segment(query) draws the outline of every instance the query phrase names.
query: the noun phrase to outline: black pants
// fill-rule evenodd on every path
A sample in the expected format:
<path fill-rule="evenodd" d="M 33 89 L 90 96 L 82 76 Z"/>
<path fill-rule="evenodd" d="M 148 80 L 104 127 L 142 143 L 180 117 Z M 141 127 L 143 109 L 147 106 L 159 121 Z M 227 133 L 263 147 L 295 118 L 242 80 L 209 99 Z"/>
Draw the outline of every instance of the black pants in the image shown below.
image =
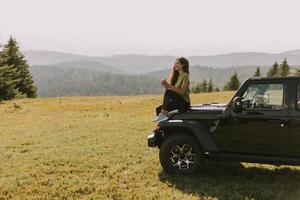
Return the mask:
<path fill-rule="evenodd" d="M 161 111 L 163 109 L 169 111 L 167 112 L 178 109 L 179 112 L 186 112 L 190 106 L 190 103 L 186 101 L 183 97 L 175 92 L 170 90 L 166 90 L 164 96 L 163 101 L 163 105 L 160 106 L 156 108 L 156 114 L 158 115 Z"/>

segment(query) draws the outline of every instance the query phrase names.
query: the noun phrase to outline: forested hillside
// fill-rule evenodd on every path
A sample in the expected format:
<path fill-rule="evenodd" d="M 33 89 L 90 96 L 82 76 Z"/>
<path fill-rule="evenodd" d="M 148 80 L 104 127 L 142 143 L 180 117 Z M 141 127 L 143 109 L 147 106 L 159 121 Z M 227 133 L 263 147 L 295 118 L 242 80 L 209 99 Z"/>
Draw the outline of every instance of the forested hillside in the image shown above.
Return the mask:
<path fill-rule="evenodd" d="M 159 79 L 155 77 L 151 77 L 139 75 L 129 75 L 115 74 L 79 68 L 58 67 L 32 66 L 30 69 L 38 88 L 38 96 L 45 97 L 68 96 L 86 96 L 109 95 L 128 95 L 149 94 L 153 94 L 162 92 L 162 88 L 159 83 Z"/>
<path fill-rule="evenodd" d="M 67 96 L 79 95 L 83 96 L 108 95 L 130 95 L 153 94 L 162 93 L 163 89 L 159 82 L 161 78 L 167 78 L 168 76 L 169 70 L 160 71 L 138 75 L 118 74 L 99 71 L 81 68 L 56 66 L 32 66 L 30 69 L 38 88 L 38 95 L 44 97 Z M 256 66 L 245 67 L 219 68 L 214 68 L 197 66 L 193 66 L 190 71 L 191 75 L 191 86 L 211 77 L 215 85 L 220 88 L 223 88 L 224 84 L 228 81 L 231 75 L 236 71 L 241 81 L 241 82 L 248 78 L 253 76 Z M 265 75 L 269 67 L 261 67 L 262 75 Z"/>
<path fill-rule="evenodd" d="M 78 95 L 86 96 L 105 95 L 129 95 L 152 94 L 162 93 L 163 89 L 159 82 L 161 78 L 167 78 L 170 70 L 176 58 L 172 56 L 122 55 L 102 57 L 92 57 L 53 52 L 41 51 L 27 51 L 26 54 L 30 63 L 38 63 L 41 65 L 30 65 L 30 70 L 37 85 L 38 89 L 38 96 L 47 97 Z M 290 51 L 279 54 L 249 53 L 241 53 L 211 56 L 200 56 L 188 57 L 190 63 L 191 87 L 211 78 L 214 86 L 221 90 L 228 81 L 235 71 L 241 83 L 248 78 L 253 76 L 258 66 L 260 69 L 261 76 L 266 76 L 269 69 L 276 61 L 281 64 L 283 57 L 291 58 L 288 63 L 292 63 L 291 70 L 295 70 L 298 66 L 293 63 L 300 63 L 299 51 Z M 257 63 L 257 65 L 240 65 L 248 63 Z M 222 62 L 225 67 L 219 67 Z M 269 65 L 265 65 L 261 63 L 272 63 Z M 216 64 L 206 66 L 206 64 Z"/>
<path fill-rule="evenodd" d="M 103 64 L 103 63 L 95 61 L 79 60 L 77 61 L 64 62 L 51 65 L 50 66 L 46 65 L 45 67 L 49 67 L 66 68 L 79 68 L 92 70 L 97 71 L 113 73 L 119 74 L 123 74 L 126 73 L 118 68 Z M 40 65 L 38 66 L 42 67 L 44 66 Z"/>

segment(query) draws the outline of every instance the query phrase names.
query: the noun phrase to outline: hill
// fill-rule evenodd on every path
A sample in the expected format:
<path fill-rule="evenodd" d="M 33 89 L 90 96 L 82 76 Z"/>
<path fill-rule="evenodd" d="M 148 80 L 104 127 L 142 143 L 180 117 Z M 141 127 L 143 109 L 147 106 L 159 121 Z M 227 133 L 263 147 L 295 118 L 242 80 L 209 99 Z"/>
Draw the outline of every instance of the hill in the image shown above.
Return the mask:
<path fill-rule="evenodd" d="M 67 53 L 59 52 L 48 51 L 38 50 L 35 51 L 31 50 L 27 50 L 29 51 L 24 51 L 24 54 L 27 60 L 30 65 L 50 65 L 65 62 L 71 62 L 83 60 L 90 60 L 90 57 L 86 56 L 79 55 Z"/>
<path fill-rule="evenodd" d="M 287 59 L 289 64 L 292 65 L 300 65 L 300 55 L 298 55 L 293 52 L 289 53 L 290 52 L 286 52 L 277 54 L 264 53 L 250 52 L 246 52 L 242 53 L 234 53 L 221 55 L 209 56 L 197 56 L 191 57 L 189 58 L 191 63 L 194 63 L 198 65 L 207 66 L 218 67 L 220 68 L 225 67 L 248 66 L 271 66 L 276 60 L 279 64 L 280 63 L 286 58 Z"/>
<path fill-rule="evenodd" d="M 194 200 L 198 199 L 217 200 L 228 199 L 232 200 L 249 199 L 296 200 L 300 199 L 300 167 L 277 166 L 245 163 L 213 162 L 206 162 L 203 167 L 203 173 L 189 177 L 171 176 L 164 173 L 159 163 L 158 149 L 151 149 L 147 147 L 147 137 L 155 125 L 151 122 L 154 117 L 154 108 L 161 103 L 161 95 L 158 96 L 149 96 L 127 97 L 122 96 L 106 97 L 69 97 L 45 99 L 24 99 L 2 102 L 0 106 L 0 134 L 1 138 L 0 175 L 0 199 L 133 199 L 140 200 L 157 199 L 161 200 L 174 199 Z M 191 95 L 192 104 L 216 101 L 221 102 L 227 102 L 233 93 L 222 93 Z"/>
<path fill-rule="evenodd" d="M 43 97 L 71 96 L 75 96 L 120 95 L 133 95 L 162 93 L 162 87 L 159 85 L 159 78 L 140 75 L 134 75 L 116 74 L 105 72 L 88 69 L 70 67 L 48 66 L 31 66 L 30 69 L 38 89 L 38 96 Z"/>
<path fill-rule="evenodd" d="M 292 51 L 287 51 L 282 53 L 282 54 L 287 55 L 295 55 L 300 56 L 300 50 L 290 50 Z"/>
<path fill-rule="evenodd" d="M 159 82 L 161 78 L 167 78 L 168 76 L 169 70 L 158 71 L 154 72 L 137 75 L 132 75 L 121 73 L 119 70 L 105 66 L 101 72 L 99 66 L 87 65 L 83 67 L 82 66 L 68 63 L 66 64 L 59 64 L 48 66 L 31 66 L 30 69 L 38 88 L 38 95 L 41 97 L 74 96 L 117 95 L 130 95 L 153 94 L 163 93 L 163 89 Z M 194 66 L 190 68 L 191 78 L 191 87 L 195 84 L 211 77 L 216 86 L 223 90 L 224 84 L 228 81 L 230 76 L 236 71 L 239 77 L 241 82 L 252 76 L 256 70 L 256 66 L 242 67 L 220 68 L 203 67 L 199 66 Z M 262 73 L 264 76 L 269 68 L 266 66 L 261 68 Z M 66 67 L 70 64 L 72 66 Z M 74 67 L 75 66 L 81 67 L 80 68 Z"/>
<path fill-rule="evenodd" d="M 160 78 L 167 78 L 170 69 L 173 63 L 176 58 L 171 56 L 154 56 L 136 55 L 132 54 L 128 55 L 117 55 L 105 57 L 90 57 L 70 54 L 42 51 L 29 51 L 25 54 L 29 56 L 28 60 L 33 63 L 51 63 L 53 64 L 31 65 L 30 69 L 38 86 L 38 95 L 42 97 L 68 96 L 71 95 L 128 95 L 151 94 L 161 93 L 163 90 L 159 83 Z M 230 77 L 236 70 L 241 82 L 254 75 L 257 66 L 260 66 L 262 76 L 265 76 L 269 68 L 276 59 L 287 57 L 289 64 L 294 63 L 300 63 L 300 55 L 298 50 L 281 53 L 277 55 L 273 54 L 257 53 L 240 53 L 215 56 L 199 56 L 189 57 L 192 86 L 206 79 L 211 78 L 217 87 L 221 90 Z M 192 65 L 195 63 L 203 63 L 209 66 L 197 65 Z M 255 63 L 259 65 L 246 65 L 250 63 Z M 270 63 L 270 65 L 260 65 L 263 63 Z M 210 65 L 215 67 L 209 67 Z"/>
<path fill-rule="evenodd" d="M 120 69 L 103 64 L 97 61 L 77 60 L 79 61 L 73 61 L 65 62 L 49 65 L 39 65 L 40 67 L 49 68 L 54 67 L 58 69 L 65 68 L 76 68 L 92 70 L 101 72 L 105 72 L 119 74 L 125 74 L 125 72 L 120 70 Z"/>
<path fill-rule="evenodd" d="M 31 65 L 45 65 L 56 64 L 64 62 L 74 62 L 83 60 L 87 62 L 98 62 L 108 66 L 113 67 L 130 74 L 136 74 L 145 73 L 167 69 L 170 69 L 175 61 L 176 57 L 172 56 L 153 56 L 133 54 L 117 55 L 102 57 L 91 57 L 65 53 L 42 51 L 25 51 L 26 57 Z M 289 64 L 299 66 L 300 64 L 300 57 L 299 50 L 294 50 L 292 51 L 287 51 L 282 53 L 276 54 L 254 52 L 234 53 L 221 55 L 207 56 L 196 56 L 188 57 L 191 66 L 202 66 L 220 68 L 226 68 L 244 66 L 244 67 L 251 66 L 271 66 L 275 61 L 282 62 L 286 57 Z"/>
<path fill-rule="evenodd" d="M 25 51 L 24 53 L 30 65 L 53 65 L 57 64 L 62 65 L 62 63 L 66 64 L 71 63 L 75 65 L 73 66 L 81 65 L 76 62 L 80 62 L 84 61 L 88 65 L 90 65 L 89 62 L 94 63 L 101 63 L 101 64 L 116 68 L 122 71 L 126 72 L 130 74 L 136 74 L 154 71 L 168 68 L 174 61 L 177 57 L 169 56 L 156 56 L 136 55 L 132 54 L 122 55 L 118 55 L 103 57 L 91 57 L 73 54 L 57 52 L 45 51 Z"/>
<path fill-rule="evenodd" d="M 106 57 L 98 57 L 94 59 L 105 64 L 112 66 L 116 66 L 116 67 L 125 71 L 128 73 L 133 74 L 137 74 L 155 71 L 168 68 L 174 64 L 176 57 L 172 56 L 152 56 L 142 55 L 132 54 L 129 54 L 125 55 L 117 55 Z"/>
<path fill-rule="evenodd" d="M 75 65 L 68 67 L 64 64 L 56 64 L 58 65 L 44 66 L 31 66 L 30 70 L 38 87 L 38 96 L 43 97 L 72 96 L 77 95 L 84 96 L 107 95 L 131 95 L 154 94 L 158 94 L 163 92 L 163 88 L 159 83 L 161 78 L 167 78 L 170 70 L 165 70 L 135 75 L 126 74 L 114 68 L 104 66 L 103 70 L 97 65 L 90 65 L 74 67 Z M 193 66 L 190 68 L 191 80 L 191 87 L 196 84 L 201 82 L 206 79 L 211 78 L 215 86 L 222 89 L 233 73 L 237 72 L 239 78 L 241 83 L 245 81 L 247 78 L 252 77 L 257 67 L 255 66 L 241 67 L 219 68 L 197 66 Z M 269 70 L 269 66 L 262 66 L 260 68 L 262 76 L 266 76 L 267 71 Z"/>

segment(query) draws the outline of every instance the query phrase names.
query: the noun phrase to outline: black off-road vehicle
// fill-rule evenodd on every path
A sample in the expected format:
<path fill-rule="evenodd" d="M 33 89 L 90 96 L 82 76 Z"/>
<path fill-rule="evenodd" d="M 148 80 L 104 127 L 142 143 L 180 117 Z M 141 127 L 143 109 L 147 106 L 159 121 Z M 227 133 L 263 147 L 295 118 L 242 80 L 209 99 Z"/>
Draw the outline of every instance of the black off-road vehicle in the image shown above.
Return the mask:
<path fill-rule="evenodd" d="M 300 77 L 278 78 L 251 78 L 247 80 L 243 84 L 232 98 L 228 104 L 204 104 L 191 106 L 187 113 L 179 113 L 175 110 L 168 113 L 168 119 L 159 123 L 151 135 L 148 136 L 148 146 L 153 148 L 157 146 L 160 150 L 159 156 L 161 164 L 165 171 L 169 173 L 194 173 L 200 169 L 204 159 L 223 159 L 248 162 L 265 163 L 280 165 L 286 164 L 291 165 L 300 165 Z"/>

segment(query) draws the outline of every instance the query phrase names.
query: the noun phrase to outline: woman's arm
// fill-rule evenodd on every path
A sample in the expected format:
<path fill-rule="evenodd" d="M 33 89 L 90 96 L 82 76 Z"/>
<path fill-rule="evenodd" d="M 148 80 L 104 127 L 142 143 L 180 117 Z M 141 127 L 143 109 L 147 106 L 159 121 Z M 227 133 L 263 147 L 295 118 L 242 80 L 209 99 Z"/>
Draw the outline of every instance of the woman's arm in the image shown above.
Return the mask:
<path fill-rule="evenodd" d="M 181 95 L 185 95 L 184 94 L 188 88 L 189 82 L 188 76 L 186 76 L 183 80 L 180 88 L 176 88 L 176 87 L 170 84 L 166 81 L 162 81 L 161 83 L 165 88 L 173 91 Z"/>
<path fill-rule="evenodd" d="M 174 66 L 173 68 L 169 74 L 169 76 L 167 80 L 168 83 L 171 84 L 174 76 Z"/>
<path fill-rule="evenodd" d="M 180 88 L 176 88 L 175 86 L 171 85 L 170 84 L 168 89 L 173 91 L 181 95 L 185 95 L 184 94 L 188 88 L 188 84 L 183 82 Z"/>

